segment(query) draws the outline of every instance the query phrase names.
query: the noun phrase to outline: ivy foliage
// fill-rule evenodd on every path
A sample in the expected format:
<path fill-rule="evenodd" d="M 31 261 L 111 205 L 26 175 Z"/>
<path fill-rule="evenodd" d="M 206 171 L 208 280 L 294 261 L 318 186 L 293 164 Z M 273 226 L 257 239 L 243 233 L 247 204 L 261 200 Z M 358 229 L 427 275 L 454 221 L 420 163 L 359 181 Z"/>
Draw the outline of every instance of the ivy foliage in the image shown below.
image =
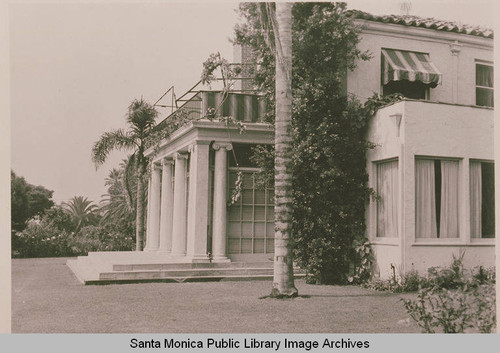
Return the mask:
<path fill-rule="evenodd" d="M 366 278 L 371 265 L 370 257 L 365 255 L 371 250 L 355 251 L 359 244 L 366 244 L 365 231 L 365 206 L 371 192 L 367 185 L 365 152 L 373 146 L 365 138 L 370 111 L 354 98 L 347 96 L 345 82 L 347 71 L 354 69 L 356 60 L 369 60 L 369 54 L 360 52 L 356 47 L 359 41 L 358 32 L 349 17 L 345 15 L 346 6 L 342 3 L 295 3 L 293 7 L 293 63 L 292 67 L 293 105 L 292 128 L 290 132 L 293 138 L 293 194 L 294 198 L 293 227 L 294 255 L 298 265 L 307 270 L 310 282 L 326 284 L 347 283 L 349 277 Z M 250 45 L 256 53 L 257 63 L 253 70 L 256 83 L 268 100 L 269 112 L 266 118 L 268 122 L 274 122 L 274 56 L 268 45 L 270 25 L 265 13 L 267 5 L 260 3 L 245 3 L 240 5 L 240 13 L 245 22 L 235 27 L 235 43 Z M 274 155 L 268 151 L 263 152 L 256 149 L 254 158 L 264 170 L 264 178 L 269 177 L 269 161 Z"/>

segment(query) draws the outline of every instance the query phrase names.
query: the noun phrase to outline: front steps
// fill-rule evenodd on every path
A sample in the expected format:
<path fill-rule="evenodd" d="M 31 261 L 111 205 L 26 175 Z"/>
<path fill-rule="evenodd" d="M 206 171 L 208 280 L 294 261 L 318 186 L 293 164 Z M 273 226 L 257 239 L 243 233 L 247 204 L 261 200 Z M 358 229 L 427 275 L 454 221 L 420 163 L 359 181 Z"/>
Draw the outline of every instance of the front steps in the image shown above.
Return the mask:
<path fill-rule="evenodd" d="M 197 281 L 244 280 L 273 279 L 273 262 L 248 262 L 194 263 L 185 258 L 176 258 L 149 252 L 95 252 L 85 256 L 81 256 L 74 260 L 68 260 L 67 264 L 81 283 L 86 284 L 136 283 L 151 282 L 174 282 Z M 294 268 L 295 277 L 301 277 L 305 275 L 300 269 Z"/>

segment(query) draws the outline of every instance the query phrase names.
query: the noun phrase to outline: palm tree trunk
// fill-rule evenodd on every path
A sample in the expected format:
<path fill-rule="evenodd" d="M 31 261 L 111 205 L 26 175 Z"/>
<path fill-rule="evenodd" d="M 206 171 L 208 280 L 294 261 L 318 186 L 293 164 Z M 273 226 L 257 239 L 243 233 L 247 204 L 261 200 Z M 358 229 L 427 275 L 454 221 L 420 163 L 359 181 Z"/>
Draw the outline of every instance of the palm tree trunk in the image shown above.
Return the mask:
<path fill-rule="evenodd" d="M 145 221 L 144 212 L 143 179 L 145 174 L 145 168 L 144 161 L 139 156 L 137 159 L 138 165 L 137 188 L 137 204 L 136 227 L 136 251 L 142 251 L 143 246 L 144 232 L 144 225 Z"/>
<path fill-rule="evenodd" d="M 291 226 L 292 204 L 291 185 L 292 177 L 290 168 L 291 156 L 291 138 L 289 132 L 289 128 L 291 120 L 292 96 L 291 81 L 292 59 L 292 34 L 291 30 L 292 18 L 291 10 L 292 4 L 277 2 L 276 7 L 276 22 L 278 26 L 274 28 L 276 51 L 276 107 L 275 130 L 275 238 L 274 278 L 271 297 L 294 297 L 299 293 L 294 285 L 292 244 L 291 237 Z"/>

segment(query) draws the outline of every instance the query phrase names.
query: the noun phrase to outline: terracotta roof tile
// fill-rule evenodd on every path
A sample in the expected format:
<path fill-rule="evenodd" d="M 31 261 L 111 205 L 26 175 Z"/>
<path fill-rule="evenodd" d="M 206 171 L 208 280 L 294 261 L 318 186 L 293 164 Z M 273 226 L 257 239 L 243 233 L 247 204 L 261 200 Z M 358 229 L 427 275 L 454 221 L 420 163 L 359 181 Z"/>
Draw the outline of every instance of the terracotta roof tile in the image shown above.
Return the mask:
<path fill-rule="evenodd" d="M 407 26 L 418 27 L 443 31 L 459 33 L 483 37 L 486 38 L 493 38 L 494 32 L 490 29 L 478 26 L 467 25 L 449 21 L 437 20 L 433 18 L 426 18 L 410 15 L 374 15 L 358 10 L 348 10 L 347 14 L 355 18 L 385 23 L 399 24 Z"/>

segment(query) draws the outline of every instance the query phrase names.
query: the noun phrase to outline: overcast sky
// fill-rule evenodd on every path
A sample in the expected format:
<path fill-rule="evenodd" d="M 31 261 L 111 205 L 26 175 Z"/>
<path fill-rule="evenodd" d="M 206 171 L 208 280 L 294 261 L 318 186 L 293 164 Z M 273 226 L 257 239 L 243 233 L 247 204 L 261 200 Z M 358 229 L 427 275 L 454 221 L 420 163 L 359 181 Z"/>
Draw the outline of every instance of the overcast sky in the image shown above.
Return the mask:
<path fill-rule="evenodd" d="M 33 184 L 42 185 L 54 191 L 54 200 L 60 202 L 81 194 L 97 202 L 105 191 L 104 180 L 110 169 L 117 166 L 124 154 L 114 153 L 106 164 L 96 171 L 90 159 L 92 145 L 104 131 L 125 127 L 125 115 L 128 105 L 133 99 L 143 97 L 152 104 L 173 84 L 178 97 L 199 80 L 202 62 L 212 53 L 219 51 L 227 58 L 232 58 L 232 48 L 229 42 L 237 18 L 235 2 L 206 3 L 130 3 L 124 4 L 108 1 L 64 4 L 59 1 L 51 4 L 45 3 L 22 2 L 11 4 L 9 10 L 10 33 L 11 162 L 13 170 Z M 491 2 L 478 0 L 473 3 L 469 1 L 412 1 L 411 14 L 493 27 L 495 23 Z M 400 14 L 401 1 L 350 1 L 350 7 L 377 14 Z"/>

